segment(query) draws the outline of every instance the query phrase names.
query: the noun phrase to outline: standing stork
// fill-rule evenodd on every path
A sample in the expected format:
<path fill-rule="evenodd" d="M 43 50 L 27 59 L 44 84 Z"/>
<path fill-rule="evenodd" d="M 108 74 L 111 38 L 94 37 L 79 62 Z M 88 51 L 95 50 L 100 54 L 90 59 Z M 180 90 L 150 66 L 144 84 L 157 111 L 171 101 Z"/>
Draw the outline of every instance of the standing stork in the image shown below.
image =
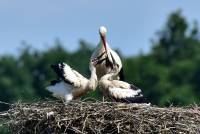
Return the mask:
<path fill-rule="evenodd" d="M 55 80 L 51 81 L 51 84 L 47 88 L 48 91 L 52 92 L 54 97 L 60 98 L 65 100 L 65 102 L 68 102 L 72 100 L 80 98 L 83 94 L 84 95 L 90 91 L 92 91 L 96 89 L 98 82 L 96 73 L 96 69 L 92 63 L 91 61 L 90 63 L 90 68 L 91 74 L 90 79 L 88 79 L 83 76 L 75 70 L 73 70 L 70 66 L 65 63 L 61 63 L 53 65 L 51 65 L 52 68 L 57 74 L 61 79 L 59 80 Z"/>
<path fill-rule="evenodd" d="M 118 80 L 113 80 L 113 76 L 117 75 L 115 70 L 112 72 L 107 74 L 101 77 L 101 79 L 99 81 L 99 87 L 105 97 L 106 97 L 117 102 L 134 103 L 147 103 L 146 99 L 143 97 L 141 89 L 140 89 L 132 84 L 130 84 L 126 82 Z"/>
<path fill-rule="evenodd" d="M 96 67 L 96 71 L 98 79 L 99 79 L 104 75 L 112 71 L 114 65 L 117 65 L 118 67 L 116 71 L 117 74 L 115 78 L 112 79 L 117 79 L 124 80 L 124 78 L 122 64 L 121 60 L 119 56 L 115 51 L 110 48 L 108 43 L 106 41 L 106 37 L 107 29 L 103 26 L 102 25 L 99 29 L 100 39 L 100 43 L 98 44 L 91 57 L 91 61 L 96 62 L 94 61 L 98 61 L 95 67 Z"/>

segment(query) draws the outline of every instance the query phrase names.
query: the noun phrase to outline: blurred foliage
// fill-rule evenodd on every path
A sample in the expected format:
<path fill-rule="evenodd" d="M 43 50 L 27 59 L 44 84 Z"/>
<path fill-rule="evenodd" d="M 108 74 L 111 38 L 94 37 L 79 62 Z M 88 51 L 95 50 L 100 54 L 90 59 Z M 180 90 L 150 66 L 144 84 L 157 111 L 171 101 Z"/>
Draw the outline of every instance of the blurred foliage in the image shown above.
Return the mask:
<path fill-rule="evenodd" d="M 156 38 L 152 44 L 152 49 L 150 53 L 143 55 L 143 54 L 133 57 L 124 57 L 120 54 L 122 57 L 126 81 L 130 82 L 141 88 L 146 96 L 152 103 L 161 106 L 172 105 L 187 105 L 193 103 L 199 103 L 200 90 L 200 39 L 197 22 L 190 26 L 179 10 L 170 15 L 164 28 L 158 32 L 157 40 Z M 50 80 L 57 78 L 57 77 L 50 67 L 51 64 L 61 62 L 65 62 L 85 76 L 89 77 L 90 72 L 88 66 L 89 59 L 94 49 L 91 45 L 84 41 L 80 41 L 80 48 L 73 52 L 71 52 L 65 49 L 60 41 L 56 40 L 53 47 L 43 51 L 34 50 L 32 47 L 25 42 L 22 44 L 26 44 L 20 52 L 20 54 L 17 58 L 12 55 L 8 55 L 0 56 L 0 101 L 11 103 L 21 100 L 26 101 L 31 101 L 39 99 L 43 99 L 50 96 L 49 92 L 44 89 L 49 83 Z M 101 99 L 99 91 L 98 90 L 87 95 L 98 99 Z M 6 110 L 6 105 L 0 105 L 0 110 Z"/>
<path fill-rule="evenodd" d="M 8 126 L 6 125 L 2 125 L 1 123 L 3 122 L 0 122 L 0 133 L 3 134 L 11 134 L 11 133 Z"/>

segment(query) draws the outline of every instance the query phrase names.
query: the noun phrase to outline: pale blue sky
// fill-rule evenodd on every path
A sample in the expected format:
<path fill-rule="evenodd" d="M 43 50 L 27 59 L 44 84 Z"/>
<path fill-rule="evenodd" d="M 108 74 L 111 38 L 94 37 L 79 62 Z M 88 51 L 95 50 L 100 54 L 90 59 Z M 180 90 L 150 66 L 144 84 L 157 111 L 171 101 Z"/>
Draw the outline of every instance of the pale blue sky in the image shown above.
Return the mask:
<path fill-rule="evenodd" d="M 102 25 L 106 26 L 108 30 L 108 36 L 107 38 L 109 43 L 112 48 L 119 48 L 124 55 L 137 55 L 141 50 L 144 52 L 148 52 L 151 47 L 150 39 L 155 38 L 155 32 L 163 27 L 168 14 L 178 9 L 182 9 L 183 15 L 187 17 L 191 24 L 194 20 L 200 21 L 200 1 L 178 0 L 111 0 L 0 0 L 0 55 L 7 53 L 17 53 L 17 48 L 19 48 L 21 40 L 25 40 L 33 45 L 34 48 L 41 49 L 46 49 L 45 44 L 49 44 L 50 47 L 56 38 L 58 38 L 64 43 L 66 48 L 70 50 L 74 50 L 77 48 L 79 39 L 83 39 L 95 45 L 99 42 L 98 28 Z"/>

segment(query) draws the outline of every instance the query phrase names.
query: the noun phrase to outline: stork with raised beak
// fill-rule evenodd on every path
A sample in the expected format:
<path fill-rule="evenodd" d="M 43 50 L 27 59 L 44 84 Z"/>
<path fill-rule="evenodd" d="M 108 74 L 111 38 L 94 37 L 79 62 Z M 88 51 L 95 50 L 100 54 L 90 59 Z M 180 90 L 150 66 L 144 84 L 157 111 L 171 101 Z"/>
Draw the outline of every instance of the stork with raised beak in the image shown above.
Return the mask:
<path fill-rule="evenodd" d="M 122 68 L 122 64 L 121 60 L 119 56 L 115 51 L 110 48 L 108 42 L 107 44 L 106 37 L 107 29 L 103 26 L 102 25 L 99 29 L 100 39 L 100 43 L 98 44 L 91 57 L 91 61 L 95 62 L 96 60 L 97 62 L 96 66 L 96 71 L 98 79 L 99 79 L 104 75 L 111 72 L 113 70 L 113 66 L 116 65 L 117 67 L 116 73 L 117 75 L 111 79 L 117 79 L 124 80 L 123 70 Z"/>
<path fill-rule="evenodd" d="M 52 69 L 56 72 L 60 79 L 51 81 L 50 87 L 49 85 L 47 88 L 47 90 L 53 93 L 53 96 L 57 98 L 64 99 L 66 103 L 72 100 L 77 99 L 86 94 L 90 91 L 94 91 L 96 89 L 98 82 L 96 73 L 96 69 L 93 64 L 93 62 L 90 62 L 90 68 L 91 74 L 90 79 L 88 79 L 83 76 L 78 72 L 77 71 L 72 69 L 70 66 L 65 63 L 61 63 L 53 65 L 51 65 Z"/>

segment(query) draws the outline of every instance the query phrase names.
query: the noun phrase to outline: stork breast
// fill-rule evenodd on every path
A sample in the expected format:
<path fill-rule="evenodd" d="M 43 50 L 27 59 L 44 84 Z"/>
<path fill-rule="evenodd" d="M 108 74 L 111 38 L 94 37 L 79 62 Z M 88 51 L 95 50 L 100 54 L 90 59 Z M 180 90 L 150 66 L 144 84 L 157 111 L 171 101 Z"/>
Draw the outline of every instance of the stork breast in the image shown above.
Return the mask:
<path fill-rule="evenodd" d="M 96 72 L 98 79 L 99 79 L 106 74 L 109 73 L 111 68 L 105 66 L 105 62 L 103 62 L 103 63 L 96 66 Z"/>

